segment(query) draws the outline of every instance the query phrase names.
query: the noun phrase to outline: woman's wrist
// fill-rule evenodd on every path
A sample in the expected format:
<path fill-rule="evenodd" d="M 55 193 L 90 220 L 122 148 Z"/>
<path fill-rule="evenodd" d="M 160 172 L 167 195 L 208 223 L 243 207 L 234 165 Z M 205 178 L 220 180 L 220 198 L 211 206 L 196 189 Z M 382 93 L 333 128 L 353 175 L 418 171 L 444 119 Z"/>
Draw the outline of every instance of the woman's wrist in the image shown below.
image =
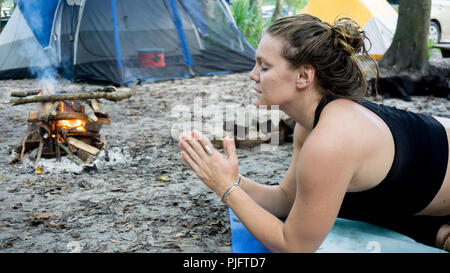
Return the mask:
<path fill-rule="evenodd" d="M 238 175 L 238 177 L 237 181 L 228 187 L 224 192 L 221 197 L 222 201 L 225 203 L 227 198 L 228 198 L 232 191 L 241 184 L 242 180 L 242 176 L 240 175 Z"/>

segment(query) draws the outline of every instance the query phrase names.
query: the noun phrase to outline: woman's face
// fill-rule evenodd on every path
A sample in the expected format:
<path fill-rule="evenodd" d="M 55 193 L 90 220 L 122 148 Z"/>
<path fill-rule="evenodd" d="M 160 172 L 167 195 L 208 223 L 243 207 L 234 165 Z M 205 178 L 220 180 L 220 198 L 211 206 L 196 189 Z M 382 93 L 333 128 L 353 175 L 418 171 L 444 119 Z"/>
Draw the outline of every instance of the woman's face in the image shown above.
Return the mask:
<path fill-rule="evenodd" d="M 257 106 L 262 105 L 272 106 L 277 105 L 282 109 L 283 105 L 293 100 L 296 92 L 296 82 L 298 75 L 297 71 L 292 69 L 286 59 L 280 55 L 284 41 L 280 38 L 266 33 L 262 38 L 256 52 L 256 63 L 253 69 L 250 73 L 250 77 L 255 83 L 254 89 L 255 89 L 258 100 L 256 104 Z"/>

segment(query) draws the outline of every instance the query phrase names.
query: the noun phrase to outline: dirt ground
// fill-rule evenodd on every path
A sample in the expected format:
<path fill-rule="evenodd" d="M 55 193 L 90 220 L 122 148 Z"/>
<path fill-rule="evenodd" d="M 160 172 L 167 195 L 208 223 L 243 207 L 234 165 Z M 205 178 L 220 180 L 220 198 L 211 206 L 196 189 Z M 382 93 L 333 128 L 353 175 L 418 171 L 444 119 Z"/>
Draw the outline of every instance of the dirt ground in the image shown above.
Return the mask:
<path fill-rule="evenodd" d="M 133 97 L 116 103 L 103 100 L 104 106 L 111 117 L 111 124 L 102 128 L 101 133 L 107 142 L 107 147 L 93 163 L 83 166 L 77 166 L 65 157 L 60 163 L 53 159 L 40 159 L 44 172 L 38 175 L 31 161 L 9 165 L 14 155 L 13 150 L 20 142 L 27 130 L 27 113 L 36 108 L 36 104 L 13 106 L 0 103 L 0 245 L 0 252 L 227 252 L 231 252 L 231 235 L 227 208 L 216 194 L 206 187 L 180 159 L 176 139 L 178 118 L 176 109 L 183 107 L 191 108 L 200 97 L 202 106 L 219 109 L 224 103 L 242 107 L 254 103 L 253 85 L 246 72 L 144 84 L 136 87 L 137 92 Z M 281 180 L 290 163 L 292 144 L 286 143 L 271 151 L 264 151 L 259 147 L 238 149 L 240 173 L 261 183 L 274 184 Z M 450 104 L 446 98 L 414 97 L 410 103 L 394 99 L 383 100 L 385 104 L 417 112 L 442 116 L 450 118 Z M 0 101 L 8 101 L 10 91 L 36 87 L 36 80 L 0 80 Z M 78 90 L 82 86 L 94 89 L 94 85 L 61 81 L 60 86 L 68 90 Z"/>

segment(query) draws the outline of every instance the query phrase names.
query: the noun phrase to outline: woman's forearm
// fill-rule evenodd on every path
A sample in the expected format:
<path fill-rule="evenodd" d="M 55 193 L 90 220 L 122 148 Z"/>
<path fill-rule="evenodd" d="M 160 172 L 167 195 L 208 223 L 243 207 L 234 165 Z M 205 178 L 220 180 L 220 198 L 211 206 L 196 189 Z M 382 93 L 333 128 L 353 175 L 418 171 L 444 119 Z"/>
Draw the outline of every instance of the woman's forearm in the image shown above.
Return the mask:
<path fill-rule="evenodd" d="M 272 252 L 286 252 L 287 248 L 283 233 L 283 222 L 275 216 L 257 204 L 254 199 L 249 196 L 241 187 L 236 187 L 226 200 L 227 205 L 232 209 L 242 223 L 255 238 Z"/>
<path fill-rule="evenodd" d="M 285 218 L 289 213 L 290 209 L 292 205 L 288 200 L 278 185 L 266 185 L 255 182 L 248 178 L 242 176 L 242 179 L 240 187 L 259 205 L 278 218 Z"/>

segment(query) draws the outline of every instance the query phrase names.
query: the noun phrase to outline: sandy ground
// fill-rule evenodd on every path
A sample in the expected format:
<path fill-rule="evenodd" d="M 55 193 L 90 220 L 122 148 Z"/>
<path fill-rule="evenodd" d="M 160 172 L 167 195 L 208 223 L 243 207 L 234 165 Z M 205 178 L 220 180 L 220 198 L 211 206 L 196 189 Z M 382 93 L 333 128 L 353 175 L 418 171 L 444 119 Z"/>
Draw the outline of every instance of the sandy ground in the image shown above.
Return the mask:
<path fill-rule="evenodd" d="M 107 141 L 107 147 L 94 162 L 85 166 L 78 166 L 65 158 L 59 163 L 52 159 L 42 159 L 40 163 L 44 168 L 44 173 L 36 175 L 33 162 L 27 161 L 13 165 L 8 164 L 14 155 L 13 150 L 20 142 L 27 129 L 27 113 L 36 108 L 35 104 L 15 106 L 0 103 L 0 252 L 231 252 L 231 238 L 227 208 L 213 192 L 205 186 L 179 158 L 177 143 L 172 136 L 177 134 L 179 118 L 177 109 L 191 109 L 200 99 L 203 107 L 212 107 L 217 110 L 225 103 L 241 108 L 254 103 L 253 85 L 246 73 L 233 74 L 151 83 L 137 86 L 137 94 L 129 99 L 115 103 L 104 100 L 105 110 L 111 115 L 112 123 L 102 128 L 101 133 Z M 280 182 L 290 163 L 292 144 L 286 143 L 271 151 L 263 151 L 260 146 L 249 149 L 239 148 L 240 173 L 261 183 L 272 184 Z M 410 103 L 394 99 L 383 100 L 385 104 L 417 112 L 442 116 L 450 118 L 450 105 L 447 99 L 424 97 L 414 97 Z M 0 80 L 0 101 L 8 101 L 10 91 L 36 87 L 36 80 Z M 91 88 L 96 86 L 60 81 L 61 88 L 76 90 L 83 86 Z"/>

